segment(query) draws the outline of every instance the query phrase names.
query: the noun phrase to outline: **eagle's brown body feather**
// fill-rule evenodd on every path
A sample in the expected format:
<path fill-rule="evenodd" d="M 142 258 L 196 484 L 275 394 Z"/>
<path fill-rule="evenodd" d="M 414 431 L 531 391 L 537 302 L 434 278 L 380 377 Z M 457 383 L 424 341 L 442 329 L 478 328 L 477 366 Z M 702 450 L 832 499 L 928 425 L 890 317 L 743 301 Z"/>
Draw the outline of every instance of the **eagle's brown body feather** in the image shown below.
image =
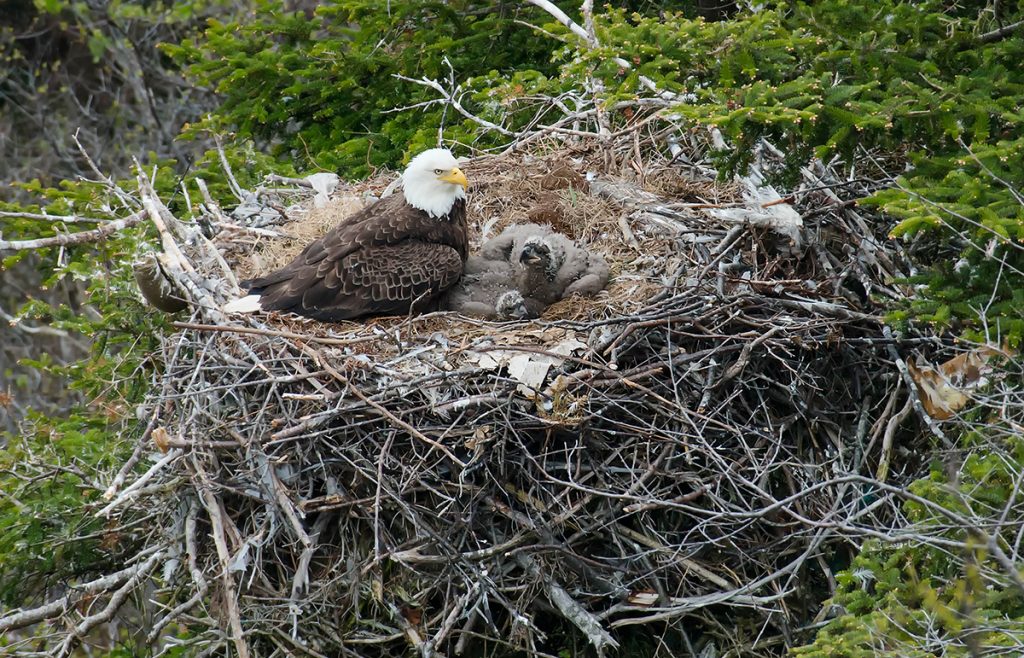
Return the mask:
<path fill-rule="evenodd" d="M 465 200 L 456 200 L 447 216 L 435 217 L 408 204 L 402 192 L 395 192 L 348 218 L 321 238 L 308 245 L 291 263 L 269 275 L 246 282 L 252 294 L 260 294 L 260 306 L 266 310 L 288 311 L 322 320 L 332 321 L 345 320 L 371 315 L 403 314 L 429 309 L 439 296 L 454 285 L 461 275 L 467 255 L 468 241 Z"/>

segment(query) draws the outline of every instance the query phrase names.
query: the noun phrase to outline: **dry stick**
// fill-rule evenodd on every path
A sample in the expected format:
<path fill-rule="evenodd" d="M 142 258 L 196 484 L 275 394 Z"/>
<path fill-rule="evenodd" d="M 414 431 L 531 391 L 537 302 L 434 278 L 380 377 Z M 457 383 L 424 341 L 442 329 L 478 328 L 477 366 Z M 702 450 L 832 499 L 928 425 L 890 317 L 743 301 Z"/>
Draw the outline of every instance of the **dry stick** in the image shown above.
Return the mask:
<path fill-rule="evenodd" d="M 285 232 L 262 228 L 246 226 L 224 220 L 226 221 L 217 221 L 217 225 L 221 228 L 223 234 L 236 233 L 250 233 L 257 236 L 267 237 L 279 239 L 296 239 L 295 235 Z"/>
<path fill-rule="evenodd" d="M 784 566 L 765 576 L 730 591 L 690 597 L 672 597 L 672 607 L 667 609 L 647 608 L 642 609 L 655 611 L 654 613 L 643 617 L 634 617 L 617 620 L 611 623 L 611 627 L 616 627 L 664 621 L 680 616 L 689 611 L 720 603 L 733 602 L 753 606 L 765 605 L 783 598 L 790 592 L 782 591 L 772 595 L 760 597 L 749 594 L 794 572 L 817 550 L 825 535 L 825 529 L 819 529 L 817 536 L 801 554 Z"/>
<path fill-rule="evenodd" d="M 596 34 L 585 29 L 576 23 L 564 12 L 553 3 L 548 0 L 526 0 L 531 4 L 543 10 L 553 17 L 560 23 L 566 27 L 575 35 L 582 39 L 585 45 L 590 49 L 597 48 L 600 44 L 597 39 Z M 647 76 L 641 75 L 637 77 L 641 84 L 650 91 L 656 94 L 664 100 L 671 100 L 676 98 L 676 94 L 658 88 L 656 83 Z M 633 64 L 627 60 L 616 56 L 609 58 L 617 65 L 626 70 L 633 70 Z M 592 0 L 585 0 L 583 7 L 585 22 L 592 22 Z"/>
<path fill-rule="evenodd" d="M 606 110 L 596 97 L 600 90 L 592 78 L 588 78 L 588 89 L 593 97 L 593 112 L 599 127 L 599 133 L 584 132 L 562 128 L 560 124 L 571 118 L 580 118 L 584 113 L 578 113 L 572 117 L 564 117 L 553 125 L 542 126 L 531 135 L 526 135 L 526 131 L 515 132 L 469 112 L 461 104 L 457 97 L 461 96 L 462 87 L 459 85 L 448 91 L 436 80 L 425 77 L 415 79 L 394 73 L 396 78 L 433 89 L 444 98 L 430 100 L 396 109 L 406 110 L 441 103 L 449 105 L 466 118 L 488 129 L 513 138 L 512 149 L 540 136 L 552 132 L 598 138 L 605 142 L 616 136 L 637 131 L 645 121 L 613 134 L 607 127 Z M 596 34 L 590 34 L 572 20 L 556 6 L 547 0 L 527 0 L 532 4 L 544 10 L 582 39 L 588 50 L 599 46 Z M 659 95 L 660 99 L 647 99 L 653 102 L 660 102 L 665 106 L 676 97 L 674 93 L 659 89 L 654 81 L 641 74 L 638 78 L 643 87 Z M 620 57 L 611 57 L 612 61 L 627 71 L 633 68 L 632 63 Z M 582 10 L 592 23 L 592 0 L 587 0 Z M 444 57 L 445 62 L 452 71 L 451 62 Z M 449 77 L 453 85 L 454 73 Z"/>
<path fill-rule="evenodd" d="M 237 295 L 241 293 L 241 289 L 238 281 L 234 273 L 221 252 L 212 241 L 208 238 L 200 230 L 196 234 L 196 238 L 203 246 L 207 256 L 211 256 L 217 264 L 224 278 L 231 287 L 231 291 L 233 295 Z M 165 209 L 167 207 L 161 206 Z"/>
<path fill-rule="evenodd" d="M 778 332 L 784 329 L 780 326 L 775 326 L 756 339 L 745 343 L 737 360 L 731 365 L 726 370 L 718 381 L 713 384 L 712 388 L 719 388 L 743 372 L 744 368 L 748 365 L 752 351 L 761 345 Z"/>
<path fill-rule="evenodd" d="M 385 607 L 390 612 L 392 617 L 398 624 L 409 641 L 417 650 L 422 658 L 429 658 L 435 655 L 428 644 L 424 642 L 417 629 L 414 627 L 393 602 L 388 601 Z"/>
<path fill-rule="evenodd" d="M 536 534 L 535 529 L 529 529 L 500 544 L 484 549 L 459 553 L 458 558 L 465 561 L 481 561 L 511 552 Z M 391 552 L 388 557 L 402 563 L 415 564 L 450 564 L 453 558 L 449 555 L 429 554 L 420 553 L 417 547 L 412 549 Z M 373 499 L 368 498 L 361 501 L 352 501 L 351 505 L 360 502 L 368 502 Z M 553 522 L 557 525 L 560 521 L 556 518 Z"/>
<path fill-rule="evenodd" d="M 270 441 L 266 442 L 264 446 L 269 446 L 301 436 L 307 431 L 317 427 L 329 421 L 347 411 L 354 410 L 354 406 L 350 405 L 343 408 L 337 407 L 330 410 L 318 413 L 300 420 L 300 422 L 290 425 L 281 430 L 270 435 Z M 321 395 L 321 399 L 326 399 Z"/>
<path fill-rule="evenodd" d="M 175 448 L 170 451 L 154 464 L 141 476 L 128 487 L 123 490 L 117 497 L 96 513 L 96 517 L 109 517 L 110 513 L 117 507 L 134 498 L 133 494 L 143 487 L 149 480 L 183 454 L 181 449 Z"/>
<path fill-rule="evenodd" d="M 935 436 L 940 440 L 947 449 L 953 450 L 955 446 L 926 411 L 917 393 L 916 385 L 905 362 L 897 351 L 893 342 L 888 342 L 887 347 L 890 356 L 894 360 L 908 390 L 908 396 L 911 401 L 918 416 Z M 885 325 L 882 329 L 884 337 L 891 341 L 893 340 L 891 329 Z"/>
<path fill-rule="evenodd" d="M 744 223 L 733 226 L 719 243 L 711 251 L 714 257 L 709 260 L 695 277 L 698 282 L 703 280 L 711 269 L 717 265 L 729 252 L 742 235 L 747 231 L 748 225 Z"/>
<path fill-rule="evenodd" d="M 504 398 L 499 397 L 496 393 L 491 392 L 457 399 L 432 406 L 433 411 L 443 415 L 447 418 L 447 414 L 453 411 L 457 412 L 471 407 L 496 405 L 504 401 Z"/>
<path fill-rule="evenodd" d="M 125 480 L 130 472 L 132 472 L 142 457 L 145 451 L 151 447 L 149 441 L 151 435 L 159 418 L 159 410 L 156 410 L 150 419 L 132 454 L 127 460 L 115 476 L 106 490 L 103 495 L 104 500 L 111 500 Z"/>
<path fill-rule="evenodd" d="M 227 605 L 232 637 L 233 642 L 240 658 L 249 658 L 249 650 L 242 628 L 234 579 L 229 569 L 231 558 L 224 534 L 225 524 L 221 510 L 219 501 L 204 482 L 200 480 L 199 485 L 201 497 L 210 519 L 215 544 L 220 563 L 220 574 L 224 589 L 223 597 Z"/>
<path fill-rule="evenodd" d="M 426 644 L 426 652 L 433 653 L 436 648 L 441 645 L 454 628 L 455 624 L 458 620 L 465 612 L 470 603 L 477 595 L 480 589 L 480 582 L 474 582 L 472 586 L 455 604 L 441 625 L 437 633 L 428 640 Z"/>
<path fill-rule="evenodd" d="M 647 536 L 620 523 L 614 525 L 616 531 L 638 543 L 665 555 L 670 559 L 682 565 L 707 580 L 726 590 L 734 588 L 737 586 L 724 579 L 695 561 L 685 557 L 678 555 L 679 550 L 674 550 Z"/>
<path fill-rule="evenodd" d="M 157 196 L 155 191 L 152 198 L 156 200 L 158 210 L 167 227 L 173 229 L 172 233 L 182 240 L 189 239 L 195 244 L 197 243 L 203 247 L 203 255 L 216 263 L 224 280 L 230 285 L 232 294 L 239 294 L 239 280 L 234 274 L 219 250 L 202 231 L 195 230 L 189 237 L 184 228 L 178 220 Z M 207 304 L 214 303 L 211 299 Z"/>
<path fill-rule="evenodd" d="M 708 406 L 715 387 L 714 384 L 719 364 L 717 360 L 712 357 L 709 362 L 702 396 L 698 404 L 697 409 L 697 413 L 704 413 Z"/>
<path fill-rule="evenodd" d="M 863 451 L 859 461 L 855 463 L 852 472 L 859 472 L 860 466 L 870 453 L 875 443 L 881 435 L 887 422 L 891 417 L 894 410 L 897 399 L 903 387 L 902 381 L 890 392 L 885 406 L 882 412 L 875 420 L 870 429 L 870 438 L 866 445 L 862 445 Z"/>
<path fill-rule="evenodd" d="M 635 251 L 640 251 L 641 247 L 640 243 L 629 225 L 627 215 L 624 213 L 619 215 L 617 224 L 627 244 Z"/>
<path fill-rule="evenodd" d="M 602 626 L 599 620 L 572 597 L 554 577 L 544 573 L 533 559 L 524 553 L 517 553 L 515 559 L 532 577 L 544 583 L 549 599 L 569 621 L 575 625 L 595 648 L 599 657 L 604 656 L 606 647 L 618 648 L 618 643 Z"/>
<path fill-rule="evenodd" d="M 232 193 L 237 197 L 239 201 L 244 201 L 246 196 L 245 192 L 238 183 L 232 171 L 223 148 L 218 134 L 214 132 L 212 134 L 221 164 L 225 172 Z"/>
<path fill-rule="evenodd" d="M 184 536 L 189 572 L 197 589 L 193 596 L 188 600 L 175 607 L 156 623 L 146 637 L 146 645 L 155 642 L 164 628 L 203 600 L 208 590 L 208 583 L 202 571 L 198 566 L 196 538 L 197 528 L 198 507 L 194 499 L 190 503 L 185 523 L 185 532 Z"/>
<path fill-rule="evenodd" d="M 1024 26 L 1024 21 L 1019 21 L 1014 23 L 1010 24 L 984 34 L 980 35 L 978 39 L 980 43 L 991 43 L 1000 40 L 1016 31 Z"/>
<path fill-rule="evenodd" d="M 257 468 L 267 494 L 277 501 L 278 506 L 290 524 L 303 549 L 292 580 L 291 597 L 289 607 L 293 622 L 293 630 L 297 628 L 298 619 L 302 606 L 300 599 L 309 583 L 308 567 L 317 546 L 318 537 L 324 520 L 329 517 L 323 516 L 317 522 L 318 529 L 312 538 L 307 534 L 299 518 L 299 514 L 304 514 L 301 510 L 297 510 L 295 505 L 289 497 L 270 461 L 258 444 L 249 445 L 245 438 L 236 431 L 229 429 L 229 433 L 235 438 L 239 446 L 248 447 L 257 464 Z"/>
<path fill-rule="evenodd" d="M 215 325 L 176 321 L 171 323 L 176 328 L 199 331 L 247 334 L 286 338 L 327 345 L 340 345 L 344 346 L 380 340 L 380 336 L 371 336 L 348 339 L 335 338 L 285 331 L 228 325 Z"/>
<path fill-rule="evenodd" d="M 160 236 L 163 249 L 156 257 L 165 270 L 180 287 L 184 288 L 205 312 L 205 314 L 215 320 L 223 319 L 219 305 L 210 293 L 195 283 L 189 275 L 197 275 L 196 270 L 192 263 L 181 251 L 175 239 L 175 233 L 180 238 L 184 238 L 184 230 L 180 223 L 160 200 L 149 182 L 141 172 L 138 177 L 140 194 L 145 208 Z M 238 289 L 237 281 L 223 257 L 213 244 L 203 235 L 201 241 L 207 252 L 219 266 L 226 279 L 236 293 Z"/>
<path fill-rule="evenodd" d="M 59 223 L 80 223 L 103 224 L 108 223 L 113 220 L 107 218 L 101 218 L 83 217 L 75 215 L 65 216 L 46 213 L 15 212 L 7 211 L 0 211 L 0 218 L 20 218 L 47 221 Z"/>
<path fill-rule="evenodd" d="M 276 174 L 269 174 L 263 179 L 267 182 L 274 182 L 309 188 L 310 190 L 313 187 L 311 181 L 306 178 L 301 178 L 289 177 Z"/>
<path fill-rule="evenodd" d="M 330 514 L 321 514 L 314 525 L 313 530 L 308 539 L 308 544 L 304 546 L 296 567 L 292 586 L 291 599 L 289 603 L 293 626 L 293 635 L 297 636 L 298 628 L 298 617 L 301 612 L 304 603 L 301 599 L 306 593 L 310 583 L 309 568 L 313 557 L 319 545 L 319 539 L 329 521 L 334 520 Z"/>
<path fill-rule="evenodd" d="M 480 617 L 479 609 L 479 603 L 471 611 L 462 627 L 460 636 L 454 648 L 454 652 L 456 656 L 461 656 L 465 652 L 466 646 L 472 637 L 473 629 Z"/>
<path fill-rule="evenodd" d="M 270 492 L 277 501 L 280 508 L 292 527 L 304 550 L 315 548 L 315 544 L 305 531 L 298 515 L 303 512 L 296 509 L 295 505 L 288 496 L 275 471 L 271 466 L 268 458 L 264 454 L 257 457 L 258 466 L 266 479 L 265 483 L 271 490 Z M 301 575 L 297 569 L 293 587 L 293 597 L 305 585 L 301 581 L 305 579 L 308 583 L 308 574 Z"/>
<path fill-rule="evenodd" d="M 542 525 L 538 525 L 527 515 L 489 498 L 487 501 L 490 506 L 527 529 L 529 534 L 536 535 L 542 543 L 531 545 L 535 549 L 544 545 L 565 553 L 571 571 L 590 578 L 602 593 L 622 594 L 623 589 L 593 571 L 590 567 L 594 562 L 572 553 L 567 547 L 584 529 L 564 542 L 556 538 L 552 530 L 567 523 L 578 529 L 578 525 L 572 522 L 572 517 L 591 501 L 593 497 L 589 495 L 582 498 Z M 528 505 L 542 514 L 548 514 L 551 510 L 541 501 L 507 481 L 502 487 L 509 493 L 513 493 L 517 499 Z M 517 548 L 507 550 L 506 555 L 531 547 Z M 598 563 L 601 567 L 606 566 Z"/>
<path fill-rule="evenodd" d="M 43 238 L 10 241 L 0 239 L 0 251 L 39 249 L 60 246 L 69 246 L 99 241 L 115 233 L 138 224 L 146 218 L 146 211 L 141 211 L 124 218 L 110 221 L 95 229 L 64 234 Z"/>
<path fill-rule="evenodd" d="M 517 137 L 518 133 L 509 130 L 499 125 L 477 116 L 467 111 L 456 97 L 461 89 L 461 85 L 450 91 L 446 90 L 440 83 L 425 76 L 419 79 L 412 78 L 399 74 L 393 74 L 396 78 L 433 89 L 442 95 L 444 99 L 439 99 L 435 102 L 445 102 L 450 105 L 460 114 L 466 118 L 479 124 L 484 127 L 509 137 Z"/>
<path fill-rule="evenodd" d="M 225 217 L 218 203 L 212 197 L 209 191 L 205 180 L 201 178 L 197 178 L 196 183 L 207 209 L 221 226 L 228 225 L 232 226 Z"/>
<path fill-rule="evenodd" d="M 119 186 L 110 176 L 103 173 L 78 139 L 79 127 L 72 136 L 72 138 L 81 154 L 90 168 L 101 182 L 119 198 L 126 207 L 139 206 L 138 201 L 132 197 Z"/>
<path fill-rule="evenodd" d="M 285 634 L 280 629 L 274 628 L 274 635 L 270 638 L 284 653 L 284 655 L 289 657 L 301 655 L 307 655 L 313 658 L 329 658 L 326 656 L 316 651 L 310 646 L 308 642 L 301 642 L 296 639 Z M 358 654 L 341 646 L 342 655 L 358 658 L 363 658 Z M 282 646 L 281 642 L 287 643 L 288 647 Z M 337 656 L 332 656 L 332 658 L 337 658 Z"/>
<path fill-rule="evenodd" d="M 175 274 L 179 272 L 194 273 L 195 269 L 179 248 L 161 212 L 161 206 L 158 202 L 154 191 L 140 166 L 137 177 L 140 193 L 146 213 L 158 231 L 163 249 L 161 264 L 170 259 L 166 264 L 168 270 Z"/>
<path fill-rule="evenodd" d="M 560 23 L 585 42 L 592 47 L 597 45 L 596 39 L 583 28 L 572 20 L 569 16 L 553 3 L 547 0 L 527 0 L 529 3 L 534 5 L 548 13 Z"/>
<path fill-rule="evenodd" d="M 179 449 L 203 448 L 220 449 L 237 449 L 238 445 L 238 441 L 197 441 L 193 442 L 182 439 L 174 438 L 169 438 L 165 444 L 167 447 Z"/>
<path fill-rule="evenodd" d="M 403 429 L 414 437 L 441 451 L 457 465 L 461 468 L 466 468 L 466 464 L 457 458 L 451 450 L 437 441 L 423 434 L 409 424 L 395 416 L 384 407 L 364 394 L 359 388 L 355 386 L 346 378 L 335 372 L 328 370 L 333 375 L 340 378 L 359 399 L 375 409 L 384 416 L 393 424 Z"/>
<path fill-rule="evenodd" d="M 780 298 L 773 301 L 785 307 L 800 309 L 813 314 L 829 316 L 845 320 L 851 320 L 866 321 L 878 324 L 882 321 L 881 317 L 853 311 L 837 304 L 821 301 L 785 299 Z"/>
<path fill-rule="evenodd" d="M 876 479 L 882 482 L 886 481 L 888 473 L 894 437 L 896 429 L 913 409 L 913 404 L 912 395 L 908 395 L 908 398 L 903 408 L 896 414 L 890 418 L 886 424 L 881 450 L 881 454 L 876 472 Z"/>
<path fill-rule="evenodd" d="M 626 181 L 616 181 L 596 179 L 590 182 L 590 190 L 599 197 L 606 198 L 632 211 L 635 216 L 646 224 L 661 230 L 667 228 L 679 233 L 688 233 L 693 231 L 682 220 L 687 217 L 683 214 L 675 211 L 665 200 Z"/>

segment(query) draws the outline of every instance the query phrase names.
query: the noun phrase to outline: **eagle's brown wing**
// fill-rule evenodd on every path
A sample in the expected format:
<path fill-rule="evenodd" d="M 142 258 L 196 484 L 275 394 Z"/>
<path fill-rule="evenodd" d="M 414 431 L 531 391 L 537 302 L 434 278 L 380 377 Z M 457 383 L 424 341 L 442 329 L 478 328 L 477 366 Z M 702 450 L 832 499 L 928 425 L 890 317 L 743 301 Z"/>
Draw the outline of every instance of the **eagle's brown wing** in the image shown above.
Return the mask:
<path fill-rule="evenodd" d="M 287 310 L 322 320 L 337 321 L 371 315 L 400 314 L 424 309 L 442 292 L 455 284 L 462 272 L 462 258 L 456 250 L 446 245 L 412 241 L 393 246 L 373 247 L 357 251 L 337 261 L 323 261 L 331 266 L 321 273 L 318 268 L 305 268 L 296 272 L 296 276 L 283 284 L 269 288 L 261 295 L 261 305 L 266 309 Z"/>
<path fill-rule="evenodd" d="M 458 201 L 449 218 L 433 218 L 407 204 L 401 194 L 395 194 L 354 215 L 308 246 L 288 265 L 264 277 L 247 282 L 252 292 L 259 294 L 262 308 L 269 310 L 284 310 L 328 321 L 350 319 L 368 315 L 399 314 L 422 309 L 456 282 L 461 274 L 465 255 L 466 231 L 464 203 Z"/>

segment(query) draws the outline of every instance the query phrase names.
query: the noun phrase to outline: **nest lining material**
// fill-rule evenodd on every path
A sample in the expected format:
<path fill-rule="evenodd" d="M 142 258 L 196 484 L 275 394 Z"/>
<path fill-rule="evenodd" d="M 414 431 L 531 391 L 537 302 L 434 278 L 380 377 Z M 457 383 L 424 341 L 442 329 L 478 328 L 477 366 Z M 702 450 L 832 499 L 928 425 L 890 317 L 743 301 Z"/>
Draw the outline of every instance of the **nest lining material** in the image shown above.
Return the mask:
<path fill-rule="evenodd" d="M 701 206 L 744 207 L 739 187 L 683 177 L 668 163 L 649 165 L 650 186 L 604 176 L 587 182 L 587 154 L 558 153 L 481 159 L 466 167 L 474 185 L 469 204 L 477 244 L 507 225 L 553 209 L 562 230 L 605 255 L 612 267 L 613 283 L 596 299 L 560 301 L 538 321 L 496 324 L 446 314 L 326 324 L 281 315 L 226 321 L 205 306 L 164 340 L 145 447 L 155 438 L 166 453 L 134 488 L 111 489 L 106 514 L 129 518 L 144 506 L 174 562 L 165 572 L 168 610 L 156 628 L 186 618 L 196 637 L 252 655 L 277 655 L 300 648 L 316 655 L 389 656 L 414 648 L 419 655 L 472 655 L 486 644 L 529 653 L 576 642 L 579 653 L 602 655 L 637 628 L 659 629 L 669 644 L 692 640 L 726 653 L 768 638 L 764 656 L 792 641 L 791 628 L 811 623 L 834 584 L 820 556 L 845 552 L 848 541 L 836 528 L 886 524 L 896 504 L 884 496 L 866 509 L 854 476 L 876 463 L 887 406 L 902 386 L 891 348 L 871 310 L 839 286 L 852 276 L 887 294 L 899 254 L 822 190 L 806 194 L 799 207 L 808 219 L 801 248 L 772 228 L 728 221 Z M 249 230 L 222 231 L 217 244 L 243 275 L 287 260 L 288 251 Z M 330 214 L 384 187 L 381 179 L 339 191 L 343 201 L 329 211 L 287 210 L 293 221 L 266 230 L 294 235 L 291 251 L 326 228 Z M 755 629 L 749 636 L 724 631 L 723 623 Z"/>

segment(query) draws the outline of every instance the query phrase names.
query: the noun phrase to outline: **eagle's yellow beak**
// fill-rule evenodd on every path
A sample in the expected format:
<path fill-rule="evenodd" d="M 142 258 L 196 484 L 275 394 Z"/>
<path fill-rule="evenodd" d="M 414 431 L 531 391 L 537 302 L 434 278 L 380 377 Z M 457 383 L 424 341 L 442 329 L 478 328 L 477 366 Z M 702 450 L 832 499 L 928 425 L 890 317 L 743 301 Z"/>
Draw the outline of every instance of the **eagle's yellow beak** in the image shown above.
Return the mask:
<path fill-rule="evenodd" d="M 461 185 L 464 189 L 468 187 L 468 180 L 463 172 L 457 167 L 455 167 L 449 172 L 439 177 L 439 180 L 450 183 Z"/>

